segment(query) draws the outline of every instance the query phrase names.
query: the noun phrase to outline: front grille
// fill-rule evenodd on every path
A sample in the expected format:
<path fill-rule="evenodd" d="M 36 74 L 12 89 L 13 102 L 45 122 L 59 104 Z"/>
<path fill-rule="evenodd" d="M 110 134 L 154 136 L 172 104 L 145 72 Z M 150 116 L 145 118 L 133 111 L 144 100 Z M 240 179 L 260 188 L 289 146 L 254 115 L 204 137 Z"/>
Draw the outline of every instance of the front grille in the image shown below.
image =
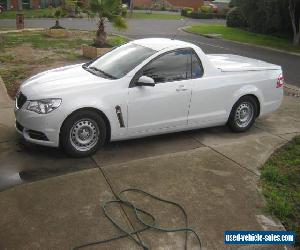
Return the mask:
<path fill-rule="evenodd" d="M 27 100 L 26 96 L 21 92 L 20 92 L 17 97 L 16 102 L 17 109 L 18 107 L 19 109 L 23 107 L 23 106 Z"/>

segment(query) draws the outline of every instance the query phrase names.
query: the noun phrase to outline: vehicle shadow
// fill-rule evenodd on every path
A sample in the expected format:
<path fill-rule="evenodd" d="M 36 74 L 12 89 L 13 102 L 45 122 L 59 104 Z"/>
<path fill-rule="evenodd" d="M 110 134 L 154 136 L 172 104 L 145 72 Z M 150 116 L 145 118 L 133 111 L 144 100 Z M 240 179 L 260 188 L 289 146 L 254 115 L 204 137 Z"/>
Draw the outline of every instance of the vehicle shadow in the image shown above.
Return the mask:
<path fill-rule="evenodd" d="M 209 129 L 201 129 L 190 131 L 182 132 L 153 136 L 144 138 L 107 143 L 104 147 L 98 150 L 92 157 L 80 158 L 81 159 L 68 157 L 61 148 L 54 148 L 37 145 L 27 142 L 22 137 L 17 137 L 13 143 L 9 143 L 4 147 L 0 149 L 0 161 L 2 161 L 0 169 L 0 190 L 4 188 L 24 182 L 33 182 L 39 180 L 62 175 L 82 170 L 96 168 L 100 166 L 105 167 L 130 161 L 144 158 L 190 150 L 203 146 L 200 142 L 196 140 L 196 136 L 206 134 Z M 230 133 L 226 128 L 222 127 L 214 128 L 219 133 Z M 11 178 L 16 175 L 18 178 Z"/>
<path fill-rule="evenodd" d="M 93 162 L 91 158 L 77 159 L 70 158 L 64 154 L 62 150 L 35 145 L 24 141 L 24 139 L 18 137 L 6 143 L 0 143 L 0 190 L 3 190 L 9 187 L 26 182 L 31 182 L 47 178 L 66 174 L 81 170 L 94 168 L 98 166 Z"/>

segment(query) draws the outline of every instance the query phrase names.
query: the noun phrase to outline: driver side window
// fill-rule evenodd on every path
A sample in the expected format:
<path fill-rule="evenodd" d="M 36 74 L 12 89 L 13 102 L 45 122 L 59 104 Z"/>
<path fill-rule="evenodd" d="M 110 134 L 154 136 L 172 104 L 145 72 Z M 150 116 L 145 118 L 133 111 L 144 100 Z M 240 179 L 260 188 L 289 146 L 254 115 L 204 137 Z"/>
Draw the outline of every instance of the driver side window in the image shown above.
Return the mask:
<path fill-rule="evenodd" d="M 144 67 L 142 74 L 143 75 L 150 77 L 154 79 L 155 83 L 159 83 L 177 81 L 183 80 L 191 78 L 190 62 L 191 52 L 189 49 L 180 49 L 165 54 L 154 60 Z"/>

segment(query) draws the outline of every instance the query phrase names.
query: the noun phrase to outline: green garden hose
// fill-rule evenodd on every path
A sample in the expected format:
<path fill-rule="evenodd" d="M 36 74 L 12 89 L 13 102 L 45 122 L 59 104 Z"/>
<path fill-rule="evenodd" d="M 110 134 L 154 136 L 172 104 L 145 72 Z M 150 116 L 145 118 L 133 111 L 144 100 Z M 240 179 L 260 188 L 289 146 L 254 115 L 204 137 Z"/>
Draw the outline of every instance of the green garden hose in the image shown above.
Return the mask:
<path fill-rule="evenodd" d="M 137 239 L 133 236 L 139 233 L 150 229 L 159 231 L 164 232 L 185 232 L 185 238 L 184 249 L 187 250 L 188 236 L 188 232 L 193 233 L 197 240 L 201 250 L 201 242 L 200 238 L 196 232 L 192 229 L 188 227 L 188 222 L 187 215 L 183 207 L 179 204 L 175 202 L 163 199 L 139 189 L 125 189 L 119 193 L 116 200 L 107 201 L 102 205 L 102 209 L 105 215 L 111 222 L 118 229 L 124 233 L 122 234 L 108 239 L 96 241 L 84 244 L 73 248 L 75 250 L 99 244 L 102 244 L 127 237 L 131 238 L 134 242 L 145 250 L 149 250 L 150 249 L 143 241 L 138 238 Z M 164 203 L 170 204 L 180 209 L 184 216 L 185 224 L 185 228 L 166 228 L 156 225 L 156 221 L 153 215 L 142 209 L 136 206 L 125 198 L 124 199 L 123 194 L 128 192 L 132 192 L 139 193 L 145 196 L 151 197 L 152 199 L 157 200 Z M 107 208 L 109 205 L 114 203 L 118 203 L 132 209 L 138 222 L 143 226 L 142 228 L 134 231 L 129 231 L 125 229 L 119 224 L 114 220 L 114 218 L 107 213 L 108 209 Z M 145 216 L 149 218 L 151 222 L 150 223 L 146 221 L 141 217 Z"/>

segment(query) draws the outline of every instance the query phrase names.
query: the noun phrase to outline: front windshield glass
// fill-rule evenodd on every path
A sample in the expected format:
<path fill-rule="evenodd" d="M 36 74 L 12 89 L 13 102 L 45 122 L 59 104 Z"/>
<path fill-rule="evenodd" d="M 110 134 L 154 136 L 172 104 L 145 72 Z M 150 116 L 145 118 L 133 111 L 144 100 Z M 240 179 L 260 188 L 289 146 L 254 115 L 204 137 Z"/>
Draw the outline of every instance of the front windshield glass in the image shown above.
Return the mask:
<path fill-rule="evenodd" d="M 99 58 L 94 62 L 90 64 L 88 68 L 96 70 L 103 73 L 104 75 L 109 76 L 116 79 L 120 78 L 124 76 L 147 58 L 157 52 L 149 48 L 134 44 L 128 43 L 115 49 Z"/>

